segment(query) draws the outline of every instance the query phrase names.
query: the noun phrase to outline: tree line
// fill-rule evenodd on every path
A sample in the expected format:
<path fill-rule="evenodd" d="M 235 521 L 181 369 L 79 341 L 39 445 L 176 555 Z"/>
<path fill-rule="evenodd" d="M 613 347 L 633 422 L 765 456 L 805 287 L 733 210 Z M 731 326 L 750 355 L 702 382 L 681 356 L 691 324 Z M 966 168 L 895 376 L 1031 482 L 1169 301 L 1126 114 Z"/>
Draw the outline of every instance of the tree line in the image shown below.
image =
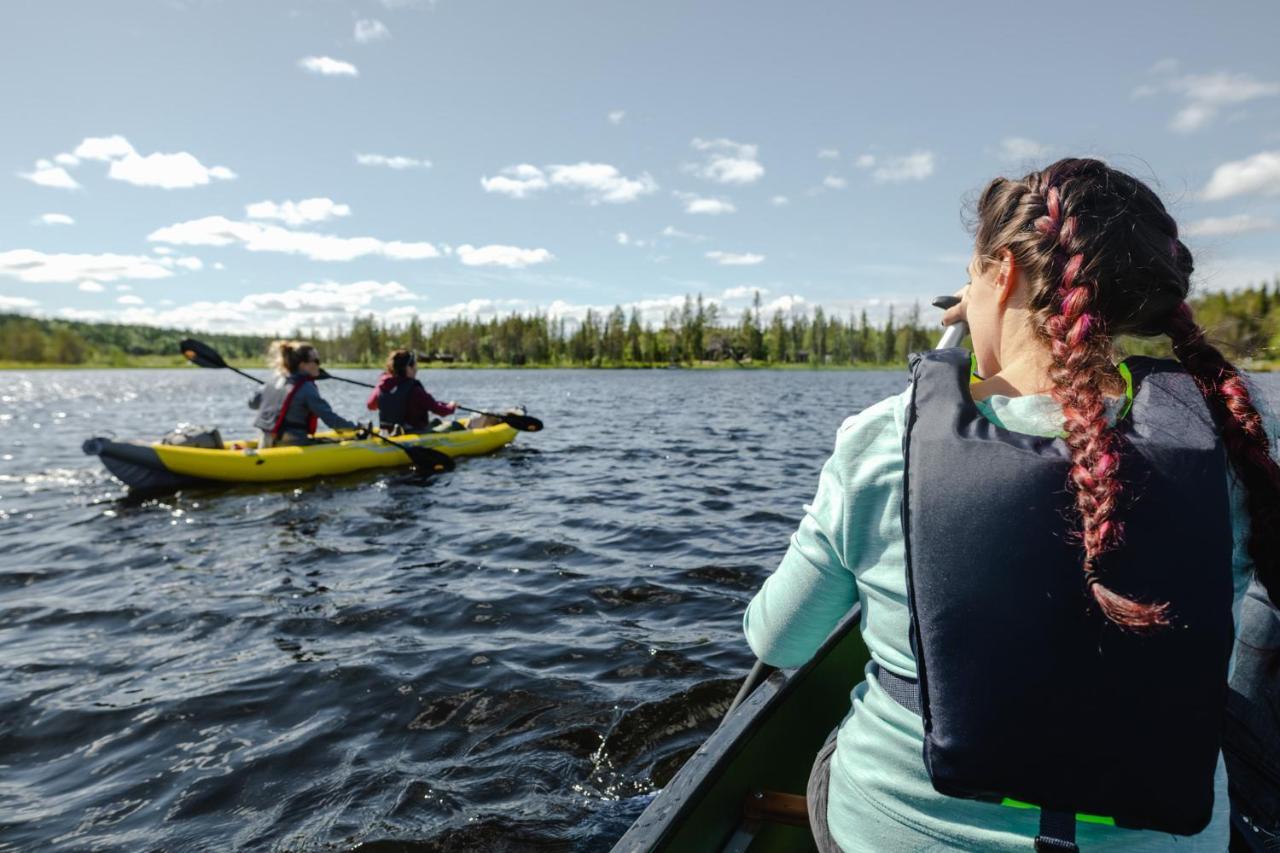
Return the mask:
<path fill-rule="evenodd" d="M 370 316 L 356 317 L 350 325 L 327 330 L 295 330 L 293 336 L 313 341 L 331 363 L 378 366 L 392 348 L 408 347 L 437 362 L 492 366 L 622 367 L 721 362 L 756 365 L 814 365 L 870 366 L 901 364 L 910 352 L 934 346 L 940 334 L 933 308 L 926 324 L 919 302 L 899 314 L 891 308 L 885 323 L 871 324 L 866 312 L 843 316 L 816 306 L 809 312 L 764 312 L 758 292 L 751 306 L 735 315 L 699 296 L 687 296 L 658 323 L 644 322 L 637 310 L 588 311 L 579 323 L 537 312 L 484 319 L 464 317 L 425 326 L 416 316 L 405 325 L 387 325 Z M 178 359 L 175 343 L 182 337 L 201 337 L 232 360 L 251 363 L 262 358 L 271 339 L 261 335 L 234 335 L 134 325 L 81 322 L 0 313 L 0 362 L 73 365 L 91 364 L 124 366 Z M 1199 320 L 1232 357 L 1275 361 L 1280 350 L 1280 276 L 1275 282 L 1228 293 L 1208 293 L 1193 300 Z M 1168 353 L 1167 340 L 1125 341 L 1126 351 L 1159 355 Z"/>

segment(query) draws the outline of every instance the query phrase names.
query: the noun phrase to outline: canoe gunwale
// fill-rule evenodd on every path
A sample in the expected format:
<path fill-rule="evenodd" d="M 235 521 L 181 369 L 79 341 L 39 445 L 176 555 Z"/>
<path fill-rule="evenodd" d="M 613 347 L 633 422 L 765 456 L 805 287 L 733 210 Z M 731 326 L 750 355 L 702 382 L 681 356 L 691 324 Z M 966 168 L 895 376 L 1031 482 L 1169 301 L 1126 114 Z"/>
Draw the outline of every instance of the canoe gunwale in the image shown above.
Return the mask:
<path fill-rule="evenodd" d="M 865 662 L 867 654 L 859 633 L 861 605 L 855 605 L 836 627 L 810 661 L 798 669 L 774 671 L 731 712 L 693 754 L 612 849 L 612 853 L 638 853 L 650 851 L 719 850 L 740 823 L 743 802 L 750 791 L 759 787 L 756 779 L 725 779 L 725 775 L 736 762 L 750 758 L 750 753 L 760 750 L 759 738 L 794 697 L 817 692 L 842 695 L 846 699 L 838 714 L 825 714 L 811 731 L 789 733 L 806 741 L 801 750 L 811 747 L 810 763 L 831 729 L 839 723 L 848 709 L 847 695 L 862 678 L 862 671 L 846 672 L 842 665 L 847 657 L 852 662 Z M 706 820 L 697 820 L 699 810 L 712 809 L 729 802 L 736 809 L 732 815 L 714 815 Z M 713 838 L 707 829 L 691 830 L 690 826 L 715 828 Z M 833 674 L 839 683 L 831 684 Z"/>

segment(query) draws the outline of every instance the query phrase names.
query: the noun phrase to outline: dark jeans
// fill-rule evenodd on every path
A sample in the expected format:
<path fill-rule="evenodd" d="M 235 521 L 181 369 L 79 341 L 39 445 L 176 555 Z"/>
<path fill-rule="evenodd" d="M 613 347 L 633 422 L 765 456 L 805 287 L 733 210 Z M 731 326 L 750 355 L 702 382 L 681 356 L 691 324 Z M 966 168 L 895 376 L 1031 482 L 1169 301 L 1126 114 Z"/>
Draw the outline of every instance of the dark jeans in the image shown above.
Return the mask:
<path fill-rule="evenodd" d="M 821 853 L 843 853 L 831 835 L 827 824 L 828 795 L 831 759 L 837 746 L 834 730 L 816 757 L 808 782 L 806 794 L 811 830 L 817 849 Z"/>

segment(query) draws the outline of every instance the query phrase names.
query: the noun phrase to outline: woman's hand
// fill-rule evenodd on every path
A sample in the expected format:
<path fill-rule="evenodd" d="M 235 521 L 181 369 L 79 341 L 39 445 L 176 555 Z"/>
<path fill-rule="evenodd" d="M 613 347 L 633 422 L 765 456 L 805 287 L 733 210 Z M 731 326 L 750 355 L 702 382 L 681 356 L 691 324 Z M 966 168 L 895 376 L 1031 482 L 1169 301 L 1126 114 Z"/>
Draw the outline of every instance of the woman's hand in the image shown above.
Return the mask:
<path fill-rule="evenodd" d="M 954 294 L 960 301 L 955 305 L 945 310 L 941 323 L 944 327 L 952 325 L 958 322 L 967 322 L 967 300 L 969 288 L 967 283 Z"/>

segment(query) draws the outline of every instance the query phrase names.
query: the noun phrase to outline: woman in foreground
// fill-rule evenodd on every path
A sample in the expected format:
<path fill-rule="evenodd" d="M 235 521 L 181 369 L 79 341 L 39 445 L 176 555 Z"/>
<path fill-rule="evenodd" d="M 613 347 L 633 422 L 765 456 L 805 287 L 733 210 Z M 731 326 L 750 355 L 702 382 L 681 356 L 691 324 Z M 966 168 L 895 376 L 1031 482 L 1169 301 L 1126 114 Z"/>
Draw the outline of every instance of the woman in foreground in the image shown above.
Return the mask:
<path fill-rule="evenodd" d="M 809 794 L 812 829 L 823 851 L 1008 850 L 1225 850 L 1228 842 L 1228 796 L 1219 738 L 1235 616 L 1255 570 L 1274 600 L 1280 599 L 1280 467 L 1244 378 L 1205 339 L 1186 304 L 1193 259 L 1157 196 L 1141 182 L 1096 160 L 1067 159 L 1018 180 L 993 180 L 978 201 L 975 248 L 963 301 L 945 319 L 970 323 L 974 359 L 955 349 L 927 355 L 913 366 L 913 387 L 846 420 L 787 555 L 748 607 L 744 624 L 750 646 L 765 663 L 791 668 L 807 661 L 843 615 L 860 601 L 862 634 L 874 660 L 852 694 L 852 709 L 816 761 Z M 1113 360 L 1113 341 L 1121 335 L 1169 336 L 1178 361 Z"/>

